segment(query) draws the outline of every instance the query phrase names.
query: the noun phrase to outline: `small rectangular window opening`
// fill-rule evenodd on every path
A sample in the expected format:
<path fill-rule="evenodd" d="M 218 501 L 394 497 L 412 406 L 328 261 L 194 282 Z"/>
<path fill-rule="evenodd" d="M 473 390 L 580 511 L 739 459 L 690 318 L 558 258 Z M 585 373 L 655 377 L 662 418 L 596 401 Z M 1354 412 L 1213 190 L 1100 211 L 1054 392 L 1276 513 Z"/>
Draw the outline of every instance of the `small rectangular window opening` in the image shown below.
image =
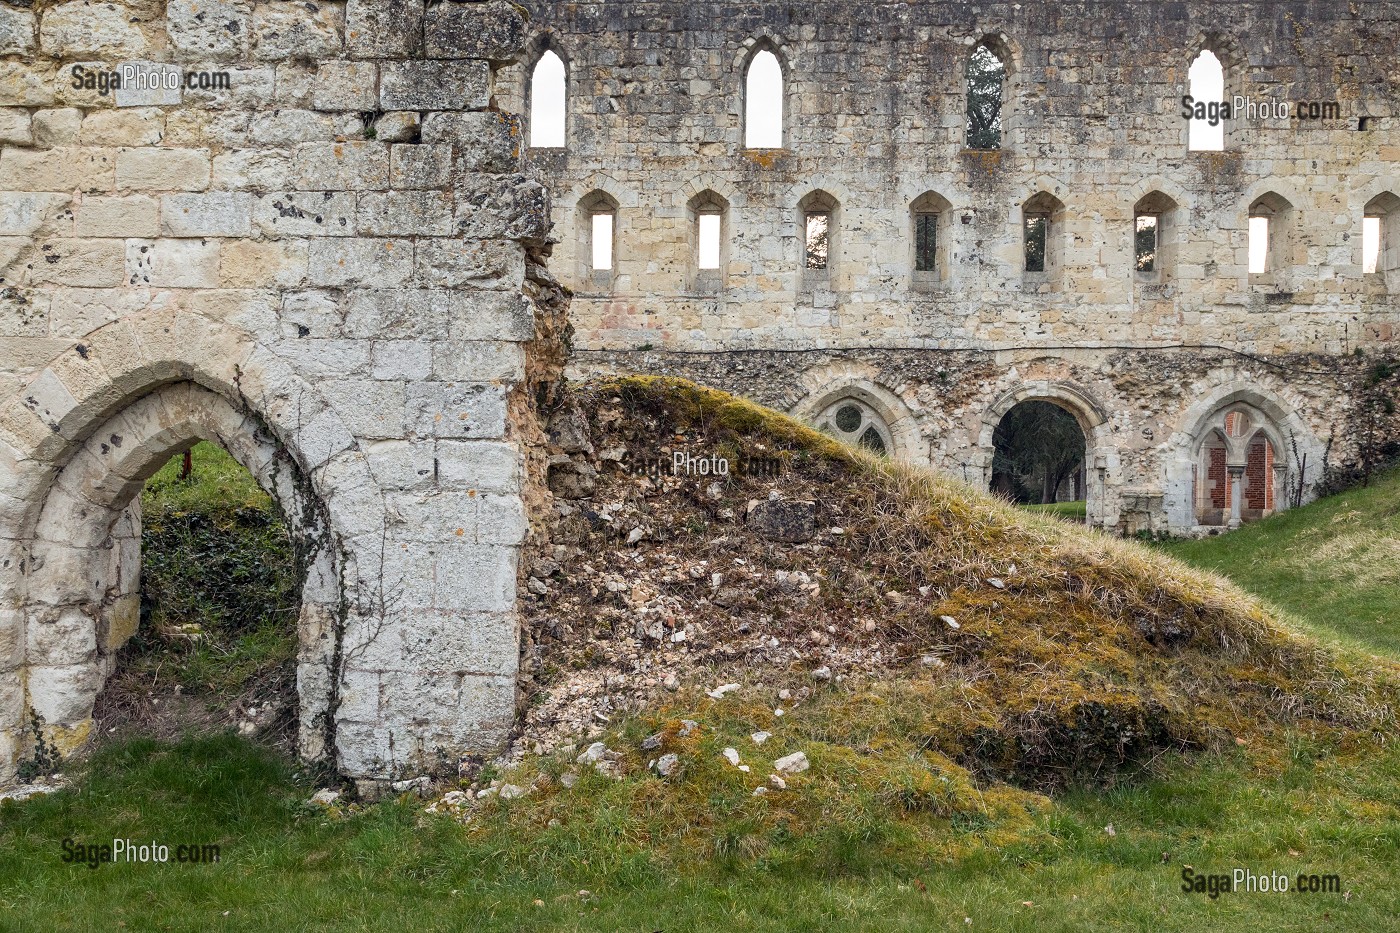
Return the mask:
<path fill-rule="evenodd" d="M 820 270 L 828 268 L 829 256 L 829 237 L 830 215 L 826 212 L 815 212 L 806 214 L 805 249 L 805 260 L 806 268 Z"/>
<path fill-rule="evenodd" d="M 1363 218 L 1362 244 L 1364 273 L 1376 273 L 1379 269 L 1379 260 L 1381 252 L 1381 244 L 1382 218 L 1377 216 L 1369 216 Z"/>
<path fill-rule="evenodd" d="M 600 212 L 592 215 L 591 235 L 592 239 L 592 269 L 597 270 L 611 270 L 613 266 L 613 239 L 614 217 L 612 213 Z"/>
<path fill-rule="evenodd" d="M 721 216 L 716 213 L 705 213 L 698 216 L 698 232 L 699 236 L 698 253 L 698 267 L 703 270 L 717 270 L 720 266 L 720 246 Z"/>
<path fill-rule="evenodd" d="M 1159 219 L 1157 215 L 1145 214 L 1136 217 L 1135 244 L 1135 268 L 1140 272 L 1154 272 L 1158 249 Z"/>
<path fill-rule="evenodd" d="M 915 270 L 922 272 L 936 271 L 937 262 L 937 232 L 939 216 L 937 213 L 921 213 L 916 215 L 915 246 L 916 250 L 915 261 Z"/>
<path fill-rule="evenodd" d="M 1024 219 L 1025 272 L 1044 272 L 1046 267 L 1046 249 L 1050 219 L 1046 214 L 1029 214 Z"/>
<path fill-rule="evenodd" d="M 1267 271 L 1269 246 L 1269 218 L 1262 216 L 1253 216 L 1249 218 L 1248 237 L 1248 270 L 1250 274 L 1261 274 Z"/>

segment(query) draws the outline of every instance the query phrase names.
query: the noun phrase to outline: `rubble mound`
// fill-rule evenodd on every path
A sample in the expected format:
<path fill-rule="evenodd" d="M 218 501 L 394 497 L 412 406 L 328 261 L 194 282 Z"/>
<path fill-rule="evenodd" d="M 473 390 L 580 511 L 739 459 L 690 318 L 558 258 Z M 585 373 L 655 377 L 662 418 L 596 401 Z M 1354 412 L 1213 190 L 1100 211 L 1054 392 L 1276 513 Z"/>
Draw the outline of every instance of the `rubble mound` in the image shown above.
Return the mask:
<path fill-rule="evenodd" d="M 567 389 L 550 419 L 548 485 L 554 499 L 522 556 L 522 714 L 513 757 L 582 748 L 588 738 L 638 716 L 665 730 L 666 709 L 725 703 L 725 693 L 741 689 L 771 723 L 775 708 L 805 704 L 844 709 L 833 693 L 866 699 L 899 693 L 904 739 L 974 775 L 1041 789 L 1084 780 L 1101 782 L 1170 748 L 1205 747 L 1280 724 L 1304 721 L 1380 734 L 1393 727 L 1394 673 L 1338 657 L 1282 629 L 1263 606 L 1227 583 L 1137 545 L 1021 511 L 950 479 L 850 448 L 779 413 L 681 380 L 636 377 L 591 382 Z M 867 753 L 881 739 L 841 738 Z"/>

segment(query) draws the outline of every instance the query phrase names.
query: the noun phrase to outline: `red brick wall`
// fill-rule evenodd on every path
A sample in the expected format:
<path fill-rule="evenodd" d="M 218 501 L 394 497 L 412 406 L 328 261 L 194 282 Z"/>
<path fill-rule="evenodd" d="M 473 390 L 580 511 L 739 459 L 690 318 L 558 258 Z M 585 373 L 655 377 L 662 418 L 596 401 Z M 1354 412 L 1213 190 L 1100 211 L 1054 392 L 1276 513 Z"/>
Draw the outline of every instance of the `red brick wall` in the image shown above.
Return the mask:
<path fill-rule="evenodd" d="M 1265 510 L 1272 509 L 1274 496 L 1273 483 L 1273 450 L 1267 440 L 1261 436 L 1254 439 L 1249 446 L 1247 456 L 1245 496 L 1244 507 L 1253 510 Z"/>

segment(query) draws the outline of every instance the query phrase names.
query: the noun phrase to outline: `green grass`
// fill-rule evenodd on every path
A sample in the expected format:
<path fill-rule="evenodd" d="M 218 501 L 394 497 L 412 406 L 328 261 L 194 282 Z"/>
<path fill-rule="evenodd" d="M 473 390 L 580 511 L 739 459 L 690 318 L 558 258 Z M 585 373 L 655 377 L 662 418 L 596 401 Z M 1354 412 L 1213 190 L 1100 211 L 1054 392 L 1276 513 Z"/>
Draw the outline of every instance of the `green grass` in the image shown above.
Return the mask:
<path fill-rule="evenodd" d="M 193 739 L 169 747 L 142 740 L 106 751 L 92 762 L 76 790 L 0 807 L 0 929 L 29 930 L 716 930 L 1179 930 L 1386 929 L 1400 913 L 1400 886 L 1392 869 L 1400 858 L 1400 748 L 1348 750 L 1299 730 L 1281 738 L 1281 752 L 1238 749 L 1189 760 L 1169 755 L 1148 779 L 1105 792 L 1073 791 L 1010 834 L 1000 825 L 970 823 L 949 831 L 949 851 L 873 863 L 860 857 L 859 839 L 828 855 L 825 871 L 767 856 L 668 861 L 633 834 L 641 814 L 616 811 L 601 778 L 578 784 L 572 815 L 552 827 L 531 821 L 529 807 L 504 803 L 469 829 L 403 801 L 329 814 L 300 805 L 316 784 L 264 750 L 228 735 Z M 1218 900 L 1179 891 L 1182 865 L 1217 873 L 1234 869 L 1339 874 L 1347 895 L 1227 894 Z M 223 858 L 217 866 L 104 864 L 96 869 L 62 863 L 64 838 L 87 843 L 124 839 L 220 844 Z"/>
<path fill-rule="evenodd" d="M 1043 504 L 1035 504 L 1023 506 L 1026 510 L 1066 519 L 1084 521 L 1087 517 L 1087 502 L 1083 500 Z"/>
<path fill-rule="evenodd" d="M 1165 542 L 1162 549 L 1199 568 L 1215 571 L 1278 607 L 1310 633 L 1322 639 L 1377 654 L 1400 658 L 1400 470 L 1373 479 L 1369 487 L 1353 489 L 1221 535 L 1197 540 Z"/>

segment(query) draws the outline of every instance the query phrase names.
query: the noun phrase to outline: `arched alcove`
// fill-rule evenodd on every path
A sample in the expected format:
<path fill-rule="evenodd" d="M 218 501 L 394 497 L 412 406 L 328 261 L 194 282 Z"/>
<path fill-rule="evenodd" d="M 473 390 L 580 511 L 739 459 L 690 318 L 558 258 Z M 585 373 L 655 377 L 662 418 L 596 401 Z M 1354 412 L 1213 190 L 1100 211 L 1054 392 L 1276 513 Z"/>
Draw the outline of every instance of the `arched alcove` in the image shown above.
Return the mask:
<path fill-rule="evenodd" d="M 157 386 L 100 423 L 58 470 L 38 512 L 30 549 L 32 568 L 26 581 L 23 620 L 26 636 L 27 707 L 23 733 L 31 756 L 57 758 L 83 745 L 90 727 L 93 703 L 116 664 L 116 653 L 135 631 L 139 618 L 141 521 L 138 497 L 144 484 L 168 459 L 202 440 L 221 445 L 276 501 L 291 533 L 305 579 L 298 622 L 299 749 L 305 758 L 323 759 L 333 745 L 331 710 L 339 578 L 326 512 L 297 463 L 258 418 L 233 406 L 225 397 L 196 384 L 182 381 Z"/>
<path fill-rule="evenodd" d="M 986 488 L 992 489 L 997 467 L 998 430 L 1006 418 L 1021 405 L 1031 402 L 1052 405 L 1068 413 L 1077 425 L 1080 447 L 1074 452 L 1081 455 L 1078 491 L 1083 493 L 1087 520 L 1090 525 L 1098 524 L 1102 517 L 1104 508 L 1103 478 L 1096 453 L 1108 445 L 1108 423 L 1105 409 L 1086 392 L 1074 386 L 1061 382 L 1037 381 L 1025 383 L 1001 395 L 982 415 L 978 446 L 986 466 L 983 482 Z"/>

